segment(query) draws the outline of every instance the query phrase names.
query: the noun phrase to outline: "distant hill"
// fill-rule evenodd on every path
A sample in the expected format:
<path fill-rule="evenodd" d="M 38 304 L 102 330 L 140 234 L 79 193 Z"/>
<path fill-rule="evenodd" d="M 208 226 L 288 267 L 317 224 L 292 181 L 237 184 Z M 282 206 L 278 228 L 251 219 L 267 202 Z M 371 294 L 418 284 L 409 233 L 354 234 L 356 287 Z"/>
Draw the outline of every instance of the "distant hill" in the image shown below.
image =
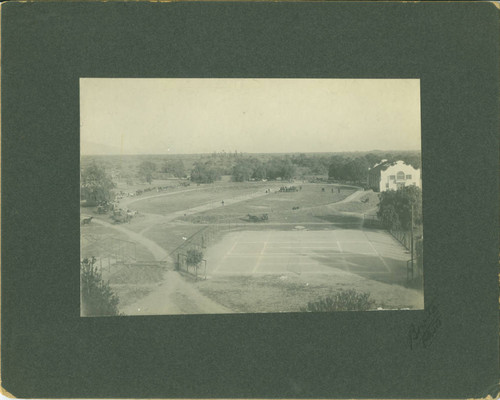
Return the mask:
<path fill-rule="evenodd" d="M 120 154 L 120 148 L 116 146 L 106 145 L 93 142 L 83 141 L 81 142 L 80 155 L 109 155 Z"/>

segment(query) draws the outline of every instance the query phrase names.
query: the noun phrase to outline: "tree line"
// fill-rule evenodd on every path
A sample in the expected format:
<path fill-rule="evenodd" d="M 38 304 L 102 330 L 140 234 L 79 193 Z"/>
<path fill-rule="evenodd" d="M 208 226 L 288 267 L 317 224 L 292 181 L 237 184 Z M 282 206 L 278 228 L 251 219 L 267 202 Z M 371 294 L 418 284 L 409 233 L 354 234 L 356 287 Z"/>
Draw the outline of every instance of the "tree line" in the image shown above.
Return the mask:
<path fill-rule="evenodd" d="M 390 231 L 402 232 L 412 243 L 415 253 L 416 266 L 418 271 L 423 272 L 423 232 L 422 227 L 423 223 L 422 216 L 422 193 L 421 189 L 415 186 L 408 186 L 398 189 L 397 191 L 391 190 L 380 193 L 380 200 L 377 215 L 384 227 Z"/>
<path fill-rule="evenodd" d="M 396 191 L 392 190 L 381 192 L 379 196 L 380 200 L 377 215 L 382 222 L 385 228 L 392 230 L 400 230 L 407 231 L 413 228 L 422 226 L 422 192 L 420 188 L 415 186 L 407 186 Z"/>
<path fill-rule="evenodd" d="M 168 174 L 176 178 L 187 178 L 196 183 L 212 183 L 220 179 L 224 175 L 229 175 L 234 182 L 241 182 L 255 180 L 280 180 L 304 179 L 309 176 L 328 176 L 329 180 L 362 184 L 366 182 L 368 170 L 383 159 L 390 161 L 396 161 L 400 160 L 412 165 L 416 168 L 420 168 L 420 152 L 369 153 L 361 154 L 346 153 L 329 155 L 323 154 L 304 154 L 279 155 L 273 154 L 247 155 L 240 153 L 224 153 L 201 154 L 196 161 L 186 164 L 181 156 L 155 161 L 145 160 L 136 165 L 133 175 L 136 179 L 151 184 L 153 180 L 161 178 L 162 174 Z M 93 162 L 82 170 L 81 180 L 82 198 L 96 202 L 103 200 L 109 200 L 111 191 L 116 185 L 103 167 Z M 132 184 L 132 176 L 127 175 L 127 183 Z"/>
<path fill-rule="evenodd" d="M 401 160 L 415 167 L 420 169 L 420 152 L 407 152 L 405 153 L 368 153 L 356 156 L 349 154 L 328 155 L 307 154 L 303 153 L 282 156 L 278 155 L 248 156 L 242 155 L 221 157 L 213 154 L 209 159 L 196 162 L 191 172 L 191 180 L 198 183 L 210 183 L 219 179 L 223 175 L 231 175 L 233 181 L 239 182 L 264 179 L 273 180 L 279 179 L 288 180 L 295 178 L 302 178 L 312 175 L 328 175 L 328 179 L 338 181 L 360 183 L 366 182 L 368 170 L 383 159 L 391 162 Z"/>

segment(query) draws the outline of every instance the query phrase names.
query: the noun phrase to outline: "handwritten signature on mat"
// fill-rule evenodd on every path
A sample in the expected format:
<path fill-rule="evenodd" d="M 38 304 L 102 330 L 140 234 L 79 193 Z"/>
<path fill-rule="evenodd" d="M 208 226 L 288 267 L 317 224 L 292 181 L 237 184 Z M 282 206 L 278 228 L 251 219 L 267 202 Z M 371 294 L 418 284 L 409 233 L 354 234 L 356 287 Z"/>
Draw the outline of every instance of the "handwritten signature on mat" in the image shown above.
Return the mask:
<path fill-rule="evenodd" d="M 414 323 L 410 325 L 409 336 L 410 347 L 412 350 L 419 347 L 428 348 L 432 343 L 438 330 L 441 326 L 441 322 L 440 313 L 437 306 L 435 304 L 431 304 L 426 310 L 424 320 L 419 323 Z"/>

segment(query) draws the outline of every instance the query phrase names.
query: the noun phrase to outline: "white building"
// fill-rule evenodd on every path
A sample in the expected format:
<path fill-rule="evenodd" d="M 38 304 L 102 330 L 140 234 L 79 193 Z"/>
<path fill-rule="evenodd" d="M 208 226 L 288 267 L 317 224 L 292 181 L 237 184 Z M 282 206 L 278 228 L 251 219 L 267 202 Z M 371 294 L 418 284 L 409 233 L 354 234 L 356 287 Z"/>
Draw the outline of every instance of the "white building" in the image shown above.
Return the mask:
<path fill-rule="evenodd" d="M 382 162 L 376 165 L 369 170 L 368 177 L 368 184 L 374 191 L 381 192 L 389 190 L 396 190 L 403 187 L 413 185 L 421 188 L 421 170 L 407 164 L 402 161 L 393 162 L 389 162 L 386 160 L 382 160 Z"/>

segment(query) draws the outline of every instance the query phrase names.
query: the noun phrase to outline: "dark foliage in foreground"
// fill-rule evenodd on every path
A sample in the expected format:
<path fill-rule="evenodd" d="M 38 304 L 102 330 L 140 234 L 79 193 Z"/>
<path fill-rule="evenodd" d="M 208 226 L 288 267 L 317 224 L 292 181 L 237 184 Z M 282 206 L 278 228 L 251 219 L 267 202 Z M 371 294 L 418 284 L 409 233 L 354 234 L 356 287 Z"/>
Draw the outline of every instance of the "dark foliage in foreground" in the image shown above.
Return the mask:
<path fill-rule="evenodd" d="M 111 290 L 108 283 L 104 282 L 102 278 L 102 275 L 95 264 L 96 259 L 93 256 L 92 259 L 85 258 L 81 263 L 81 299 L 82 315 L 87 316 L 113 316 L 119 314 L 118 307 L 119 299 Z"/>
<path fill-rule="evenodd" d="M 354 290 L 341 290 L 330 297 L 326 297 L 317 301 L 308 303 L 307 307 L 304 308 L 300 311 L 309 312 L 320 312 L 343 311 L 366 311 L 372 309 L 375 303 L 370 297 L 370 293 L 359 293 Z"/>

